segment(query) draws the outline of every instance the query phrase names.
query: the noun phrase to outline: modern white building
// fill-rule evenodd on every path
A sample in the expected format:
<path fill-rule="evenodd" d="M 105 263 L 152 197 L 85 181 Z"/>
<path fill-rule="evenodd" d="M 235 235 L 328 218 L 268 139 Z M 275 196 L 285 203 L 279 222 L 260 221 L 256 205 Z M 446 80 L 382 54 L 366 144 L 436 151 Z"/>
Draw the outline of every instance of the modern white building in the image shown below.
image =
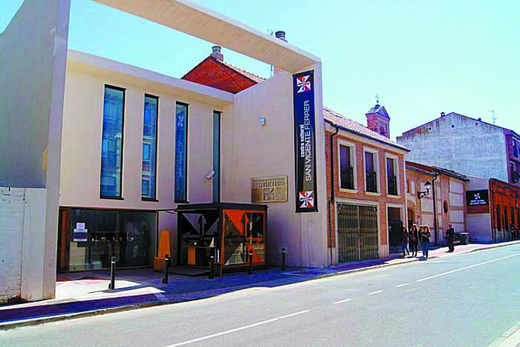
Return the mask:
<path fill-rule="evenodd" d="M 266 253 L 267 263 L 278 263 L 280 247 L 286 247 L 288 264 L 300 266 L 323 266 L 329 264 L 326 227 L 327 213 L 325 163 L 324 146 L 321 62 L 319 58 L 282 41 L 186 0 L 103 0 L 99 2 L 249 56 L 286 71 L 239 93 L 233 94 L 92 55 L 68 50 L 69 0 L 26 0 L 0 39 L 0 96 L 0 241 L 0 301 L 54 298 L 56 272 L 105 268 L 111 256 L 116 256 L 121 267 L 150 266 L 157 251 L 158 232 L 169 229 L 172 253 L 178 251 L 176 207 L 184 204 L 221 202 L 252 203 L 254 182 L 283 177 L 286 198 L 271 203 L 267 193 L 263 203 L 269 206 Z M 301 158 L 314 160 L 314 166 L 306 162 L 303 173 L 314 175 L 314 186 L 302 192 L 296 186 L 302 180 L 295 168 L 300 157 L 298 142 L 301 129 L 304 141 Z M 305 125 L 301 128 L 295 124 L 295 94 L 308 93 L 313 103 L 304 102 Z M 302 214 L 295 211 L 313 207 Z"/>

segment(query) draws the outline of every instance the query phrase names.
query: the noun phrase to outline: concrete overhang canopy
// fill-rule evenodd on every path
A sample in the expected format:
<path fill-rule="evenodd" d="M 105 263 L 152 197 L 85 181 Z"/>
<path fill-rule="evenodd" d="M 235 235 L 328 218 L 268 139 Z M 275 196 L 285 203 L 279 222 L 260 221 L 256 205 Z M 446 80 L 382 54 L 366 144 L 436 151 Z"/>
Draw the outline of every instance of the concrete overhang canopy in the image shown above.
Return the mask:
<path fill-rule="evenodd" d="M 110 77 L 115 79 L 120 82 L 145 88 L 150 88 L 191 100 L 214 106 L 218 108 L 222 108 L 233 103 L 234 95 L 230 93 L 203 85 L 168 76 L 105 58 L 78 51 L 68 50 L 68 57 L 67 68 L 73 70 L 103 77 Z"/>
<path fill-rule="evenodd" d="M 92 0 L 94 1 L 137 16 L 224 47 L 271 65 L 275 66 L 291 73 L 295 73 L 321 61 L 319 58 L 296 47 L 212 10 L 186 0 Z"/>

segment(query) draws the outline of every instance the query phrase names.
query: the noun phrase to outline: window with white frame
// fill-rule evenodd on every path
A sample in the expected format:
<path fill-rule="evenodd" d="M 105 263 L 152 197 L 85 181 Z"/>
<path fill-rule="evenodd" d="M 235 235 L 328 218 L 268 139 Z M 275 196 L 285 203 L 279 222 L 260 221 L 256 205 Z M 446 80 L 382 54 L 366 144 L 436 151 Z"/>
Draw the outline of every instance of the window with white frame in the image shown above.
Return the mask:
<path fill-rule="evenodd" d="M 377 155 L 377 151 L 373 150 L 365 150 L 364 153 L 365 175 L 365 188 L 366 192 L 376 193 L 379 191 L 378 186 L 378 174 L 377 170 L 378 164 Z"/>
<path fill-rule="evenodd" d="M 355 146 L 352 144 L 346 142 L 340 141 L 338 146 L 339 148 L 339 179 L 340 189 L 351 190 L 356 189 L 355 178 L 356 180 L 355 150 Z"/>

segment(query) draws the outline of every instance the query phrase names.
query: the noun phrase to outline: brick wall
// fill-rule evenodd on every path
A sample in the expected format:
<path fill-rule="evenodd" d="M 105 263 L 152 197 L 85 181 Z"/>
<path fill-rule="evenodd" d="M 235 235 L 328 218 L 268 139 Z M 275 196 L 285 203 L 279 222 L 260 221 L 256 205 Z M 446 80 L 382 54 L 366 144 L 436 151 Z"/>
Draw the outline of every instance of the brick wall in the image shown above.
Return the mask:
<path fill-rule="evenodd" d="M 379 215 L 379 222 L 380 246 L 388 247 L 387 204 L 398 205 L 402 207 L 403 224 L 406 216 L 405 205 L 404 155 L 381 146 L 379 142 L 368 139 L 364 142 L 355 136 L 349 136 L 348 133 L 341 131 L 334 137 L 334 158 L 333 163 L 330 156 L 330 139 L 333 133 L 327 130 L 325 147 L 326 153 L 326 162 L 328 209 L 329 216 L 328 231 L 329 246 L 331 241 L 334 248 L 336 244 L 335 215 L 335 207 L 331 205 L 330 201 L 331 197 L 331 165 L 334 164 L 334 180 L 335 198 L 336 202 L 343 200 L 352 200 L 359 201 L 359 204 L 377 204 Z M 339 173 L 338 162 L 339 158 L 338 147 L 338 141 L 345 141 L 354 145 L 355 149 L 356 171 L 356 191 L 345 191 L 340 189 L 339 184 Z M 376 150 L 379 163 L 378 170 L 378 179 L 379 191 L 378 195 L 368 194 L 365 191 L 364 164 L 364 146 Z M 392 155 L 397 157 L 397 163 L 399 179 L 399 190 L 398 197 L 387 197 L 386 169 L 386 155 Z"/>
<path fill-rule="evenodd" d="M 21 290 L 22 245 L 25 202 L 25 189 L 0 187 L 0 285 L 0 302 L 5 302 L 10 299 L 20 298 Z"/>
<path fill-rule="evenodd" d="M 444 175 L 441 173 L 435 181 L 437 229 L 437 236 L 438 244 L 445 244 L 444 235 L 449 224 L 452 224 L 456 232 L 462 232 L 466 231 L 466 211 L 464 202 L 465 184 L 462 180 Z M 424 186 L 426 181 L 433 183 L 434 176 L 407 169 L 407 185 L 410 189 L 407 192 L 407 201 L 408 209 L 413 211 L 413 223 L 420 225 L 424 224 L 429 226 L 435 241 L 434 230 L 433 192 L 431 189 L 430 194 L 418 200 L 418 191 L 426 191 Z M 446 202 L 447 209 L 443 208 Z"/>

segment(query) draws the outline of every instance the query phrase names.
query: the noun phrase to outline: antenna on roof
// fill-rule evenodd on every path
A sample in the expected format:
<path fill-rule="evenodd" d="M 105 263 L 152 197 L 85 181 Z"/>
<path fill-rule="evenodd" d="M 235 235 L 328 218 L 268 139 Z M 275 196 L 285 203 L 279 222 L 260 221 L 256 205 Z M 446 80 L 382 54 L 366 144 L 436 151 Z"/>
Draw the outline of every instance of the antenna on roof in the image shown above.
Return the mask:
<path fill-rule="evenodd" d="M 495 111 L 493 110 L 488 110 L 488 113 L 489 111 L 492 115 L 491 119 L 492 118 L 493 125 L 494 124 L 495 124 L 498 117 L 495 115 Z"/>
<path fill-rule="evenodd" d="M 274 72 L 275 68 L 272 64 L 270 67 L 270 77 L 273 77 L 274 76 Z M 270 29 L 267 29 L 267 31 L 270 36 L 274 36 L 274 30 Z"/>

